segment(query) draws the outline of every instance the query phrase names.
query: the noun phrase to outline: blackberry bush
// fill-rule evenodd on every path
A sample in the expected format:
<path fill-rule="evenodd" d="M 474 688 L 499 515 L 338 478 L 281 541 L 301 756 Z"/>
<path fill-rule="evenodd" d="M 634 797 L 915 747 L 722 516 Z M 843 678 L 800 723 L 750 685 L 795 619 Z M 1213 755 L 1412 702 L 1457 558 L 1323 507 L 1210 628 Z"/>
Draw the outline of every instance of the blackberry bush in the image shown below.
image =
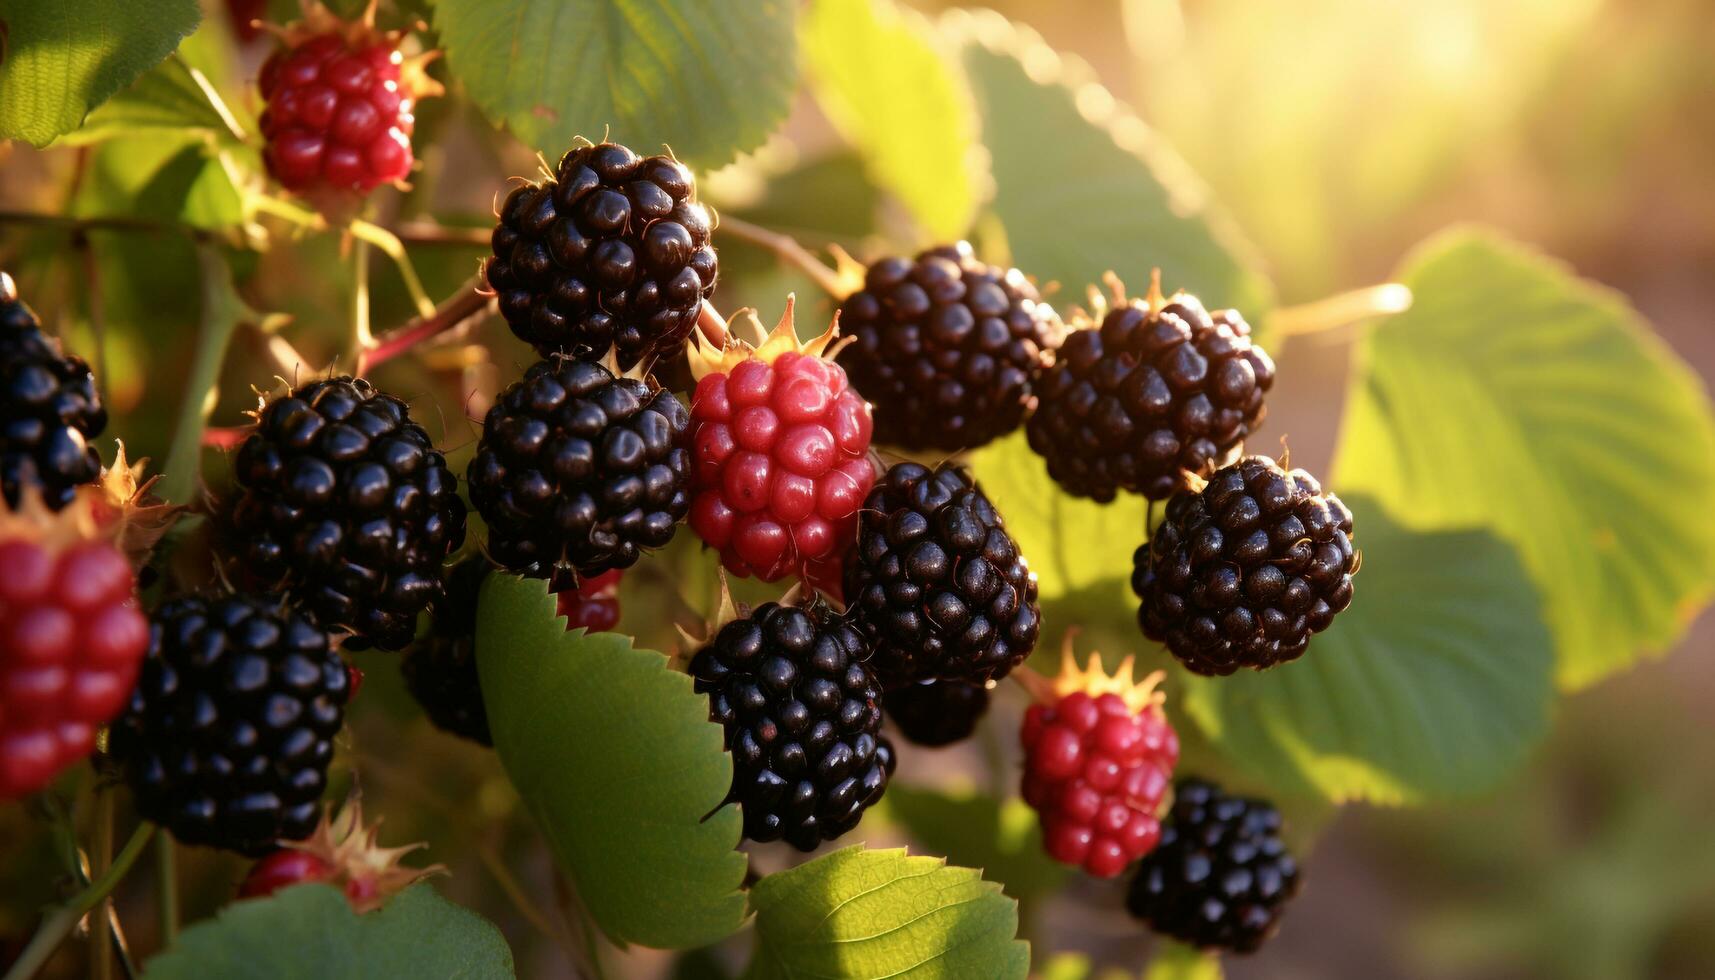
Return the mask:
<path fill-rule="evenodd" d="M 91 370 L 81 358 L 62 354 L 59 343 L 45 334 L 34 312 L 21 300 L 12 276 L 0 271 L 0 495 L 10 507 L 19 507 L 25 488 L 33 488 L 50 508 L 59 509 L 72 502 L 77 486 L 96 480 L 101 468 L 100 456 L 90 443 L 104 429 L 107 419 Z"/>

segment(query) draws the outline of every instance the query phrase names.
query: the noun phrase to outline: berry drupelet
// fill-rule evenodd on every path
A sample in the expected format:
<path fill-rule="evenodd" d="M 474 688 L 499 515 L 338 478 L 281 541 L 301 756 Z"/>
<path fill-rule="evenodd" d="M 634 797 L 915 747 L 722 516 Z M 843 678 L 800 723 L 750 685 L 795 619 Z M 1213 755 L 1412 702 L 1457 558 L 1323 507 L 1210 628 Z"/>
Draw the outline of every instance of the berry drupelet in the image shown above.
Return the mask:
<path fill-rule="evenodd" d="M 927 747 L 945 746 L 968 738 L 989 707 L 990 692 L 987 686 L 954 681 L 927 681 L 888 691 L 884 696 L 883 713 L 910 742 Z"/>
<path fill-rule="evenodd" d="M 522 380 L 504 390 L 487 413 L 480 444 L 467 472 L 472 503 L 488 526 L 487 551 L 495 563 L 524 575 L 554 579 L 557 587 L 569 583 L 571 571 L 582 577 L 632 566 L 645 551 L 666 545 L 690 508 L 691 455 L 688 449 L 690 416 L 671 393 L 632 377 L 617 377 L 602 364 L 557 357 L 533 365 Z"/>
<path fill-rule="evenodd" d="M 728 800 L 742 805 L 745 837 L 757 841 L 784 840 L 805 852 L 854 828 L 865 809 L 881 798 L 894 765 L 893 748 L 881 734 L 880 687 L 864 663 L 868 653 L 860 634 L 817 601 L 806 609 L 766 602 L 746 616 L 724 624 L 688 664 L 697 692 L 709 694 L 711 719 L 722 724 L 735 769 Z"/>
<path fill-rule="evenodd" d="M 77 486 L 96 480 L 101 468 L 100 456 L 90 443 L 104 428 L 107 420 L 90 367 L 79 357 L 62 354 L 57 340 L 46 335 L 33 311 L 21 301 L 13 278 L 0 271 L 0 495 L 9 506 L 19 507 L 23 488 L 34 487 L 48 507 L 56 510 L 70 504 Z"/>
<path fill-rule="evenodd" d="M 716 282 L 717 260 L 710 240 L 712 225 L 709 213 L 697 202 L 693 177 L 684 166 L 668 156 L 640 157 L 622 144 L 576 146 L 562 157 L 554 174 L 541 183 L 523 182 L 507 196 L 491 239 L 492 253 L 484 273 L 513 332 L 545 357 L 555 353 L 597 358 L 614 347 L 621 369 L 673 355 L 682 348 Z"/>
<path fill-rule="evenodd" d="M 417 616 L 441 595 L 441 566 L 464 539 L 465 506 L 456 493 L 456 480 L 424 428 L 413 421 L 404 402 L 348 375 L 315 382 L 267 402 L 236 455 L 237 496 L 224 518 L 236 575 L 266 588 L 291 591 L 327 628 L 342 628 L 379 647 L 398 650 L 413 638 Z"/>
<path fill-rule="evenodd" d="M 1200 490 L 1177 493 L 1167 504 L 1164 521 L 1134 556 L 1133 588 L 1140 598 L 1139 623 L 1146 636 L 1165 644 L 1187 669 L 1203 675 L 1225 675 L 1245 666 L 1259 670 L 1300 657 L 1314 633 L 1322 631 L 1351 601 L 1359 557 L 1354 548 L 1352 514 L 1334 494 L 1324 494 L 1317 481 L 1302 470 L 1287 471 L 1266 457 L 1250 456 L 1219 471 Z"/>
<path fill-rule="evenodd" d="M 1115 282 L 1115 305 L 1096 325 L 1072 330 L 1037 386 L 1039 405 L 1026 426 L 1029 444 L 1046 459 L 1050 476 L 1070 494 L 1107 502 L 1122 490 L 1161 500 L 1228 461 L 1264 418 L 1264 397 L 1273 383 L 1274 365 L 1266 353 L 1251 343 L 1249 327 L 1235 310 L 1207 312 L 1194 296 L 1181 292 L 1163 299 L 1156 276 L 1147 299 L 1127 303 Z"/>
<path fill-rule="evenodd" d="M 841 328 L 854 340 L 838 358 L 857 390 L 874 405 L 876 441 L 909 449 L 957 450 L 979 446 L 1018 428 L 1034 399 L 1032 386 L 1061 340 L 1063 328 L 1052 308 L 1040 301 L 1034 286 L 1017 270 L 987 265 L 977 259 L 964 241 L 920 252 L 914 261 L 891 257 L 869 266 L 863 289 L 847 298 L 841 307 Z"/>
<path fill-rule="evenodd" d="M 1157 848 L 1142 860 L 1126 902 L 1131 913 L 1159 932 L 1199 947 L 1219 947 L 1241 953 L 1253 952 L 1276 931 L 1285 906 L 1300 888 L 1300 871 L 1280 835 L 1282 820 L 1276 808 L 1261 800 L 1228 796 L 1212 783 L 1190 778 L 1179 784 Z"/>
<path fill-rule="evenodd" d="M 991 503 L 961 468 L 946 463 L 932 470 L 914 462 L 894 464 L 869 496 L 860 516 L 857 545 L 845 565 L 844 592 L 852 621 L 876 647 L 872 667 L 889 689 L 934 679 L 980 684 L 1004 676 L 1034 650 L 1040 629 L 1036 579 Z"/>
<path fill-rule="evenodd" d="M 234 595 L 216 598 L 186 597 L 168 600 L 153 614 L 148 654 L 127 712 L 111 729 L 110 753 L 123 766 L 141 816 L 167 827 L 180 841 L 260 856 L 274 849 L 280 840 L 299 840 L 312 833 L 350 692 L 347 666 L 330 647 L 329 637 L 310 617 L 276 595 Z"/>

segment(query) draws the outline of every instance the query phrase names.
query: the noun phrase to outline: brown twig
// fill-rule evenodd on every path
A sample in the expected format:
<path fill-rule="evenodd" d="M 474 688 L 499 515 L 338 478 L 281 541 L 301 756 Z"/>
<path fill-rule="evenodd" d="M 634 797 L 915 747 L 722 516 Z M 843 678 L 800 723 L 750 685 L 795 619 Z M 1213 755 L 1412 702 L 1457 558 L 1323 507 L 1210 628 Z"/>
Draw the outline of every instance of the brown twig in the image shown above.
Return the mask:
<path fill-rule="evenodd" d="M 414 221 L 402 223 L 393 230 L 400 241 L 410 244 L 469 247 L 476 246 L 486 247 L 491 243 L 492 231 L 486 228 L 449 226 L 430 221 Z"/>
<path fill-rule="evenodd" d="M 736 218 L 722 215 L 716 230 L 773 251 L 781 260 L 795 267 L 836 300 L 843 300 L 848 291 L 840 276 L 790 236 Z"/>
<path fill-rule="evenodd" d="M 378 338 L 373 345 L 359 354 L 356 374 L 361 376 L 374 367 L 403 353 L 437 335 L 454 329 L 477 317 L 487 315 L 493 307 L 494 296 L 477 291 L 482 282 L 479 276 L 467 282 L 453 296 L 438 306 L 432 315 L 416 319 Z"/>

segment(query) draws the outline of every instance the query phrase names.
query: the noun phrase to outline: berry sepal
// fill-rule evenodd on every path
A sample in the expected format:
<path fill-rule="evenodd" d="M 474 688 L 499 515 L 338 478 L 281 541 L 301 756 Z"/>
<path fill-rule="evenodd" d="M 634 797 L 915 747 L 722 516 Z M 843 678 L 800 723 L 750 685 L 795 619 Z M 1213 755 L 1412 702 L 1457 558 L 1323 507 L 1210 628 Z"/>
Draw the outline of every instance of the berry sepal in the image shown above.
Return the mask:
<path fill-rule="evenodd" d="M 380 819 L 365 826 L 360 801 L 354 796 L 337 810 L 330 804 L 308 840 L 282 842 L 282 849 L 258 861 L 238 890 L 241 898 L 261 897 L 289 885 L 318 881 L 341 888 L 356 911 L 362 913 L 380 908 L 394 895 L 427 876 L 448 873 L 440 863 L 419 869 L 400 864 L 404 856 L 427 846 L 421 842 L 398 847 L 381 847 L 378 842 Z"/>
<path fill-rule="evenodd" d="M 755 310 L 748 308 L 737 310 L 726 322 L 723 345 L 716 345 L 700 330 L 694 331 L 686 350 L 693 379 L 699 382 L 711 374 L 729 374 L 742 363 L 754 359 L 770 365 L 787 353 L 832 360 L 851 338 L 840 339 L 838 312 L 823 333 L 807 341 L 799 341 L 795 326 L 795 294 L 788 294 L 783 313 L 772 330 L 764 332 Z M 741 319 L 746 319 L 746 330 L 759 339 L 754 344 L 740 338 L 732 326 Z"/>

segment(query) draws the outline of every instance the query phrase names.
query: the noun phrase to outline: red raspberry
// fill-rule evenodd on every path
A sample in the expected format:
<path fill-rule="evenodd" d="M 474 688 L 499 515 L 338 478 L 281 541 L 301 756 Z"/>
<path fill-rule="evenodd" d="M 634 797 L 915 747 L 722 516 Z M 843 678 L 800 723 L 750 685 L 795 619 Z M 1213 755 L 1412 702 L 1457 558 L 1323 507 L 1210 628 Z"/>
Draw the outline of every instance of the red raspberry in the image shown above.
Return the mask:
<path fill-rule="evenodd" d="M 721 553 L 722 565 L 735 574 L 770 582 L 795 573 L 819 583 L 838 580 L 837 567 L 855 538 L 856 517 L 876 477 L 868 452 L 873 424 L 869 405 L 849 385 L 844 370 L 825 355 L 837 332 L 837 324 L 821 337 L 802 345 L 795 339 L 791 298 L 783 318 L 759 349 L 729 338 L 725 349 L 716 353 L 698 333 L 691 353 L 693 372 L 699 379 L 692 399 L 693 498 L 688 522 L 700 538 Z"/>
<path fill-rule="evenodd" d="M 284 43 L 263 66 L 258 83 L 266 108 L 259 124 L 266 141 L 264 156 L 268 171 L 287 189 L 315 196 L 319 192 L 337 199 L 366 194 L 378 185 L 403 180 L 411 170 L 413 159 L 411 143 L 416 98 L 439 93 L 439 87 L 422 73 L 423 58 L 405 59 L 398 49 L 404 32 L 379 32 L 373 26 L 373 4 L 359 22 L 345 23 L 319 4 L 311 4 L 303 21 L 276 31 Z"/>
<path fill-rule="evenodd" d="M 381 848 L 377 842 L 379 820 L 367 827 L 363 824 L 360 803 L 353 798 L 336 813 L 329 807 L 308 840 L 293 842 L 255 862 L 237 891 L 240 898 L 266 897 L 279 889 L 306 882 L 321 882 L 341 888 L 354 909 L 361 913 L 379 908 L 392 896 L 423 877 L 445 870 L 439 865 L 419 869 L 400 865 L 403 856 L 426 845 L 415 844 L 397 848 Z"/>
<path fill-rule="evenodd" d="M 127 704 L 149 642 L 148 622 L 138 608 L 133 571 L 118 547 L 105 537 L 95 537 L 88 496 L 80 496 L 58 515 L 48 512 L 38 496 L 30 495 L 15 513 L 0 503 L 0 800 L 18 798 L 46 787 L 54 777 L 92 751 L 97 730 L 120 714 Z"/>
<path fill-rule="evenodd" d="M 1113 877 L 1154 848 L 1160 838 L 1160 816 L 1170 801 L 1166 799 L 1179 752 L 1178 738 L 1161 709 L 1162 695 L 1154 689 L 1164 675 L 1158 671 L 1139 684 L 1131 680 L 1132 661 L 1129 657 L 1111 677 L 1102 672 L 1099 657 L 1092 655 L 1087 670 L 1077 670 L 1068 651 L 1061 677 L 1051 682 L 1027 670 L 1020 672 L 1039 700 L 1027 710 L 1020 734 L 1026 757 L 1021 792 L 1041 818 L 1045 849 L 1056 861 L 1080 867 L 1096 877 Z"/>
<path fill-rule="evenodd" d="M 557 593 L 557 614 L 567 618 L 567 630 L 584 627 L 591 632 L 610 631 L 617 625 L 620 614 L 617 589 L 624 570 L 614 569 L 580 581 L 576 589 L 566 589 Z"/>

